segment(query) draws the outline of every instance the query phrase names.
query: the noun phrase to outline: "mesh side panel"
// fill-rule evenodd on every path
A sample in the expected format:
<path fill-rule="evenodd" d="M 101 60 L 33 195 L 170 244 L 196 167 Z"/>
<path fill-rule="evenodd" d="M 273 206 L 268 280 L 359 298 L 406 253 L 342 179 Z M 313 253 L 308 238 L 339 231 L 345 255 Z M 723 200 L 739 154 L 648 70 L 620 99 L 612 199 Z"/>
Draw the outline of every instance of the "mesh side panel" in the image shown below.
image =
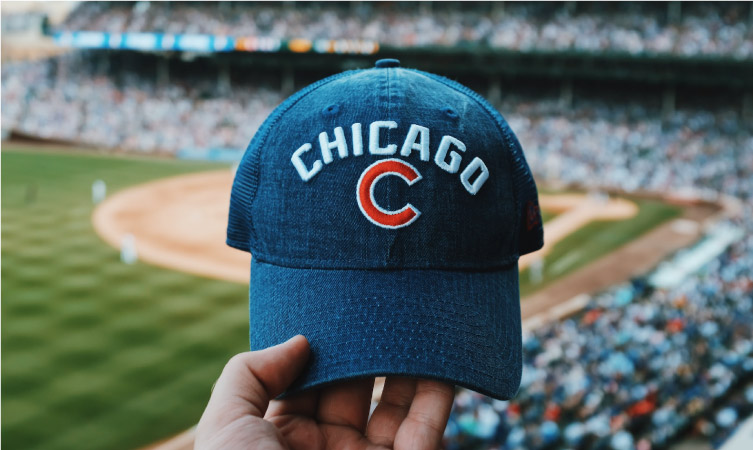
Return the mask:
<path fill-rule="evenodd" d="M 532 174 L 523 154 L 522 148 L 517 138 L 507 126 L 506 134 L 514 154 L 515 166 L 515 183 L 518 188 L 518 206 L 521 213 L 519 229 L 519 251 L 521 255 L 533 252 L 543 247 L 543 223 L 540 212 L 537 189 Z"/>
<path fill-rule="evenodd" d="M 251 252 L 252 247 L 256 240 L 252 222 L 250 216 L 250 205 L 258 183 L 258 169 L 254 163 L 259 161 L 258 155 L 260 147 L 257 143 L 262 135 L 266 121 L 260 128 L 250 142 L 239 165 L 234 179 L 231 193 L 226 242 L 230 246 L 241 250 Z"/>

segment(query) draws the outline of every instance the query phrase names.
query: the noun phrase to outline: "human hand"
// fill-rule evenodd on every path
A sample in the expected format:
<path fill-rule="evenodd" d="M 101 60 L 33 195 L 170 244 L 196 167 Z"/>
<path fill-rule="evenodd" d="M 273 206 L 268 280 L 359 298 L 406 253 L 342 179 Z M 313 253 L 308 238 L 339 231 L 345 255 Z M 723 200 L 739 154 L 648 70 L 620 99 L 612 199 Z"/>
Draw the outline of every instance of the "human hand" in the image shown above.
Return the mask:
<path fill-rule="evenodd" d="M 308 341 L 302 336 L 297 336 L 284 343 L 264 350 L 238 354 L 228 362 L 216 384 L 206 409 L 197 427 L 195 445 L 196 449 L 334 449 L 437 449 L 440 445 L 454 399 L 454 387 L 438 381 L 397 377 L 388 377 L 379 403 L 369 419 L 369 415 L 374 378 L 347 381 L 312 390 L 281 400 L 272 400 L 293 382 L 306 363 L 309 355 Z"/>

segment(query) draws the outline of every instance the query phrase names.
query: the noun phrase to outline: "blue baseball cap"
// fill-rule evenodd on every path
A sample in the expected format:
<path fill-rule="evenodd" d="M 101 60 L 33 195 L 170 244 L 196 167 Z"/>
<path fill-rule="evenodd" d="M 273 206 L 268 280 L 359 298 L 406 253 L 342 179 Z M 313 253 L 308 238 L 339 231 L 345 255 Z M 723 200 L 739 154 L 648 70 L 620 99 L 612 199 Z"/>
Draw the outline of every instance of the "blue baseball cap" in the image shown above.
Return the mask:
<path fill-rule="evenodd" d="M 393 375 L 429 378 L 463 386 L 498 399 L 513 398 L 519 387 L 522 367 L 518 267 L 519 256 L 542 248 L 543 234 L 536 187 L 518 141 L 502 116 L 483 98 L 465 86 L 433 74 L 399 67 L 398 60 L 379 60 L 374 68 L 344 72 L 314 83 L 290 97 L 272 112 L 252 139 L 237 170 L 231 194 L 227 244 L 252 254 L 249 296 L 251 351 L 269 347 L 300 333 L 308 337 L 312 352 L 308 367 L 286 394 L 352 378 Z"/>

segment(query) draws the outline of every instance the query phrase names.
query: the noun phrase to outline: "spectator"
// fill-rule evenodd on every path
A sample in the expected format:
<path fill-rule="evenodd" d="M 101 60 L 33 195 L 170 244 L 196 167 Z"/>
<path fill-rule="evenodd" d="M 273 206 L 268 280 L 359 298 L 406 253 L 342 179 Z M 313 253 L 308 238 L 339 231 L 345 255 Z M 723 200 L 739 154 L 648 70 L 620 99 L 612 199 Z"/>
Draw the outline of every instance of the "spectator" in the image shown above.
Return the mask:
<path fill-rule="evenodd" d="M 434 5 L 433 10 L 425 5 L 393 5 L 389 3 L 313 3 L 290 5 L 225 2 L 221 4 L 143 2 L 117 3 L 84 2 L 70 14 L 62 29 L 72 31 L 85 30 L 118 33 L 128 32 L 197 33 L 239 37 L 250 36 L 290 39 L 294 38 L 372 40 L 381 44 L 401 47 L 422 46 L 454 46 L 468 44 L 523 51 L 569 50 L 587 52 L 623 52 L 631 54 L 672 54 L 680 56 L 713 55 L 744 59 L 753 56 L 753 37 L 747 17 L 750 6 L 738 3 L 727 4 L 711 3 L 684 5 L 681 19 L 676 23 L 665 21 L 666 6 L 647 3 L 600 5 L 577 3 L 575 8 L 564 4 L 511 3 L 501 7 L 492 3 L 457 6 Z"/>

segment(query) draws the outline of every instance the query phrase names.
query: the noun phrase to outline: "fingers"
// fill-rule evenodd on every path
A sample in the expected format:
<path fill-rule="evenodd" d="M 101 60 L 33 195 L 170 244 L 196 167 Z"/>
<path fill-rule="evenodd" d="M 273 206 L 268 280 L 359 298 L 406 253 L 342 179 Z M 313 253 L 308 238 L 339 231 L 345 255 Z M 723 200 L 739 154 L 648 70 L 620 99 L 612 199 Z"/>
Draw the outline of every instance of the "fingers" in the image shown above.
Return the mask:
<path fill-rule="evenodd" d="M 306 363 L 309 353 L 308 341 L 302 336 L 297 336 L 282 344 L 259 351 L 242 353 L 233 357 L 225 367 L 215 386 L 204 414 L 202 421 L 228 423 L 240 417 L 247 415 L 262 417 L 266 409 L 270 399 L 278 395 L 293 382 Z"/>
<path fill-rule="evenodd" d="M 440 445 L 454 399 L 454 387 L 448 384 L 431 380 L 417 380 L 415 396 L 405 419 L 396 433 L 394 445 L 395 450 L 412 449 L 437 449 Z"/>
<path fill-rule="evenodd" d="M 301 393 L 290 396 L 282 400 L 272 400 L 265 415 L 265 419 L 292 414 L 296 415 L 300 415 L 314 418 L 318 407 L 318 402 L 320 393 L 318 389 L 313 389 Z"/>
<path fill-rule="evenodd" d="M 408 413 L 416 391 L 417 379 L 398 377 L 388 377 L 385 383 L 380 402 L 372 414 L 366 429 L 366 436 L 370 442 L 389 448 L 393 447 L 397 431 Z"/>
<path fill-rule="evenodd" d="M 338 383 L 324 389 L 320 395 L 317 413 L 317 420 L 322 424 L 352 427 L 362 434 L 365 430 L 371 403 L 371 396 L 375 378 L 366 378 L 346 381 Z"/>

